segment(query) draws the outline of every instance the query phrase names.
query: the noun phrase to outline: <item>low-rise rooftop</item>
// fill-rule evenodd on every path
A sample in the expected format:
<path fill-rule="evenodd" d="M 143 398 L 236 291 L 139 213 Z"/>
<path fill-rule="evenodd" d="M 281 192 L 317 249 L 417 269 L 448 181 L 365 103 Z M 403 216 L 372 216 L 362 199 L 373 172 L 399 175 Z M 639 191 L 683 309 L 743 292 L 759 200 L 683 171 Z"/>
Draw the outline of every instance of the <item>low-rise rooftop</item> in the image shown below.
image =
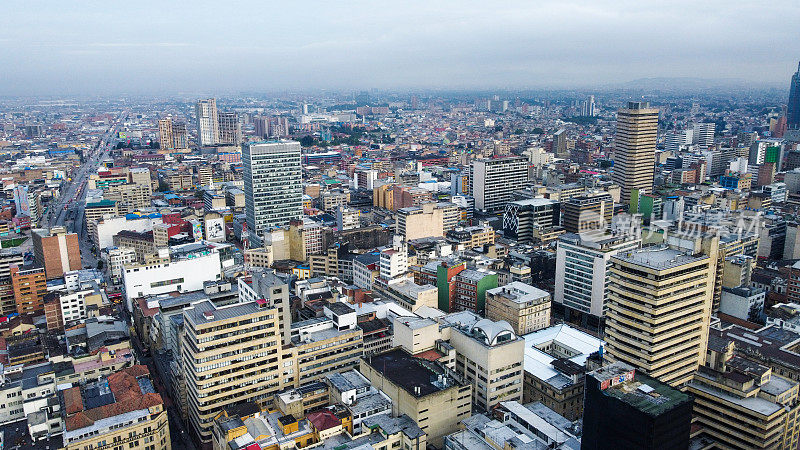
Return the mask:
<path fill-rule="evenodd" d="M 604 395 L 614 397 L 640 411 L 652 416 L 658 416 L 690 400 L 689 395 L 657 380 L 635 371 L 633 367 L 618 362 L 591 372 L 592 376 L 601 383 L 601 387 L 606 382 L 610 382 L 607 388 L 601 389 Z M 626 380 L 613 385 L 613 380 L 620 380 Z M 632 372 L 633 379 L 624 375 Z"/>
<path fill-rule="evenodd" d="M 445 390 L 454 384 L 455 380 L 448 377 L 440 366 L 434 363 L 417 358 L 398 348 L 387 352 L 371 356 L 367 359 L 367 363 L 375 370 L 380 373 L 387 379 L 415 397 L 421 397 Z"/>

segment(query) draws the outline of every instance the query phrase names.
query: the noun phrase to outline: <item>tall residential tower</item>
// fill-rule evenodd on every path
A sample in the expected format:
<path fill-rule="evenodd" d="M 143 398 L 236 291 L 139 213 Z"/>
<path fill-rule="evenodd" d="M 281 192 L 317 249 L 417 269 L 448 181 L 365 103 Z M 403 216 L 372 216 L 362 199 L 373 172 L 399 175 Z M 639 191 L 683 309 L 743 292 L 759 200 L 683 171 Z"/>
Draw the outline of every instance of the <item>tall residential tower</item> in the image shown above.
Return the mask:
<path fill-rule="evenodd" d="M 198 133 L 198 141 L 200 145 L 213 145 L 217 143 L 219 138 L 219 133 L 218 114 L 217 110 L 216 99 L 212 98 L 210 99 L 197 101 L 196 110 Z"/>

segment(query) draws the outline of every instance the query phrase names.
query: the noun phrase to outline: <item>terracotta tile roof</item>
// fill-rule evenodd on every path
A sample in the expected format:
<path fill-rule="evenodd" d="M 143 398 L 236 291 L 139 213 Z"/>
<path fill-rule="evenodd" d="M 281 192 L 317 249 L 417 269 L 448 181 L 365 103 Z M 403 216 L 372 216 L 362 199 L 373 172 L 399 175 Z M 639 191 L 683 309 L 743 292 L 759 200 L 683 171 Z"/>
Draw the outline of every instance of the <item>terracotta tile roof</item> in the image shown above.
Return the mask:
<path fill-rule="evenodd" d="M 92 425 L 95 422 L 84 413 L 80 412 L 67 418 L 66 425 L 67 423 L 67 430 L 73 430 L 88 427 Z"/>
<path fill-rule="evenodd" d="M 110 375 L 107 380 L 109 389 L 114 396 L 114 402 L 109 404 L 87 410 L 83 410 L 80 387 L 74 387 L 64 391 L 65 408 L 68 416 L 65 421 L 66 430 L 71 431 L 89 426 L 99 420 L 138 410 L 149 408 L 163 403 L 161 396 L 156 393 L 149 393 L 143 394 L 137 379 L 142 376 L 149 375 L 149 371 L 145 365 L 136 365 Z"/>
<path fill-rule="evenodd" d="M 64 389 L 63 393 L 65 408 L 67 415 L 74 414 L 83 411 L 84 407 L 79 386 L 76 386 L 65 390 Z"/>
<path fill-rule="evenodd" d="M 723 322 L 731 323 L 737 325 L 756 331 L 764 326 L 751 322 L 729 315 L 722 313 L 718 313 L 718 318 Z"/>
<path fill-rule="evenodd" d="M 325 409 L 308 414 L 307 419 L 314 427 L 317 431 L 322 431 L 341 425 L 341 420 L 336 417 L 332 411 Z"/>
<path fill-rule="evenodd" d="M 136 300 L 139 307 L 145 317 L 153 317 L 159 311 L 159 307 L 149 308 L 147 305 L 148 301 L 142 297 Z"/>
<path fill-rule="evenodd" d="M 432 349 L 413 355 L 414 357 L 423 359 L 431 361 L 436 361 L 440 359 L 443 355 L 443 354 L 434 349 Z"/>

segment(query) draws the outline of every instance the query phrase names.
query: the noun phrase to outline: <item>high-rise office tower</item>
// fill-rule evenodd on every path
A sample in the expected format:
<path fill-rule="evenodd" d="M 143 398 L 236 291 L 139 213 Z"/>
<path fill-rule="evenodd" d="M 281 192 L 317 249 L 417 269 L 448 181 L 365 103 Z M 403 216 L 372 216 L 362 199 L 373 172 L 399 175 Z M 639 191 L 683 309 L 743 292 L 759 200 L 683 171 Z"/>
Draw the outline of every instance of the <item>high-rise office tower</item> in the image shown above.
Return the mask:
<path fill-rule="evenodd" d="M 611 225 L 613 210 L 613 199 L 609 194 L 605 193 L 599 194 L 591 194 L 571 198 L 561 204 L 562 218 L 562 225 L 565 229 L 567 233 L 581 233 L 591 230 L 602 230 Z"/>
<path fill-rule="evenodd" d="M 47 279 L 62 278 L 66 272 L 82 269 L 78 235 L 74 233 L 68 233 L 64 227 L 55 227 L 51 229 L 35 229 L 31 231 L 33 245 L 34 257 L 37 264 L 45 269 Z"/>
<path fill-rule="evenodd" d="M 796 129 L 800 128 L 800 62 L 798 65 L 798 70 L 792 77 L 790 87 L 790 92 L 787 110 L 787 128 L 792 129 Z"/>
<path fill-rule="evenodd" d="M 702 150 L 706 150 L 710 146 L 714 145 L 714 139 L 716 124 L 712 122 L 697 122 L 693 126 L 692 142 L 698 145 Z"/>
<path fill-rule="evenodd" d="M 556 255 L 555 293 L 553 304 L 554 313 L 569 322 L 579 324 L 583 327 L 595 331 L 602 331 L 607 308 L 608 289 L 611 263 L 609 259 L 620 252 L 639 248 L 640 240 L 631 236 L 605 234 L 601 233 L 580 234 L 568 233 L 559 237 Z"/>
<path fill-rule="evenodd" d="M 242 139 L 241 123 L 240 123 L 238 114 L 234 112 L 219 112 L 217 116 L 219 133 L 217 143 L 222 144 L 241 145 Z"/>
<path fill-rule="evenodd" d="M 186 378 L 186 398 L 189 427 L 203 444 L 211 444 L 214 417 L 224 408 L 248 401 L 254 402 L 264 409 L 271 405 L 272 395 L 288 387 L 292 387 L 292 379 L 287 383 L 285 369 L 280 363 L 283 354 L 281 334 L 277 332 L 279 325 L 279 316 L 275 307 L 270 307 L 264 302 L 248 301 L 219 307 L 208 299 L 193 304 L 183 310 L 184 329 L 181 360 Z"/>
<path fill-rule="evenodd" d="M 216 103 L 216 99 L 212 98 L 211 99 L 201 100 L 196 103 L 196 110 L 198 134 L 198 140 L 200 145 L 213 145 L 217 143 L 219 138 L 219 128 L 217 107 Z"/>
<path fill-rule="evenodd" d="M 595 112 L 595 99 L 593 95 L 589 95 L 587 99 L 582 102 L 581 109 L 581 115 L 585 117 L 594 117 L 596 113 Z"/>
<path fill-rule="evenodd" d="M 286 137 L 289 133 L 289 125 L 288 118 L 279 116 L 275 116 L 270 118 L 269 123 L 268 133 L 270 137 L 275 137 L 279 138 Z"/>
<path fill-rule="evenodd" d="M 173 149 L 173 143 L 174 139 L 173 134 L 173 127 L 172 120 L 169 118 L 158 120 L 159 142 L 161 149 Z"/>
<path fill-rule="evenodd" d="M 260 139 L 265 139 L 268 135 L 269 118 L 260 116 L 253 119 L 254 130 L 254 134 Z"/>
<path fill-rule="evenodd" d="M 303 210 L 302 203 L 303 191 L 301 181 L 301 147 L 299 142 L 286 140 L 276 140 L 245 145 L 242 154 L 246 217 L 249 234 L 255 244 L 259 244 L 264 231 L 271 227 L 288 225 L 291 220 L 301 218 Z"/>
<path fill-rule="evenodd" d="M 614 166 L 612 176 L 612 180 L 621 187 L 620 202 L 624 205 L 629 204 L 632 189 L 651 191 L 653 186 L 656 142 L 658 125 L 658 109 L 649 107 L 648 102 L 629 102 L 626 108 L 618 109 L 614 153 Z"/>
<path fill-rule="evenodd" d="M 482 159 L 473 161 L 470 167 L 470 182 L 472 195 L 475 199 L 475 209 L 491 213 L 501 212 L 504 208 L 507 202 L 511 200 L 511 193 L 524 188 L 528 180 L 528 174 L 527 159 L 522 157 L 506 157 L 508 158 Z"/>
<path fill-rule="evenodd" d="M 694 129 L 689 129 L 687 130 L 678 130 L 667 133 L 665 140 L 665 150 L 677 153 L 693 142 L 693 137 Z"/>
<path fill-rule="evenodd" d="M 567 150 L 566 133 L 566 129 L 561 129 L 554 133 L 553 140 L 553 151 L 557 157 L 562 158 L 567 158 L 569 155 Z"/>
<path fill-rule="evenodd" d="M 537 230 L 547 230 L 559 224 L 561 207 L 560 203 L 550 199 L 534 198 L 531 199 L 515 201 L 507 203 L 502 222 L 503 230 L 506 237 L 516 239 L 518 243 L 532 243 L 535 237 L 534 235 Z"/>
<path fill-rule="evenodd" d="M 185 122 L 172 122 L 172 149 L 185 149 L 189 147 L 188 145 L 187 130 Z"/>
<path fill-rule="evenodd" d="M 286 137 L 289 133 L 289 129 L 288 118 L 279 116 L 272 116 L 270 117 L 259 117 L 254 120 L 255 134 L 260 138 L 266 138 L 270 137 L 277 138 Z"/>
<path fill-rule="evenodd" d="M 717 262 L 705 254 L 691 254 L 665 246 L 659 246 L 621 252 L 611 258 L 610 278 L 605 332 L 609 359 L 626 362 L 646 374 L 674 386 L 679 386 L 691 380 L 694 373 L 705 361 L 714 282 L 712 271 Z"/>

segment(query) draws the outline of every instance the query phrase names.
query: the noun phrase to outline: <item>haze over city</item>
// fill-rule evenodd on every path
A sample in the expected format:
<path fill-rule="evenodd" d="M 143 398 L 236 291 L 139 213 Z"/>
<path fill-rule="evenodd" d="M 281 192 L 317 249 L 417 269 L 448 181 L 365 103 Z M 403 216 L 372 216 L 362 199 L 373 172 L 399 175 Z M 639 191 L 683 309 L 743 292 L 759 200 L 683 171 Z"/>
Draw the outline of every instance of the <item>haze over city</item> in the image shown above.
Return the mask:
<path fill-rule="evenodd" d="M 687 77 L 742 80 L 758 87 L 781 83 L 800 52 L 800 4 L 792 0 L 778 0 L 765 7 L 756 2 L 702 1 L 643 2 L 639 1 L 387 2 L 182 2 L 139 1 L 135 2 L 6 2 L 1 6 L 0 57 L 5 62 L 0 85 L 1 95 L 33 95 L 204 92 L 272 91 L 286 89 L 471 89 L 604 87 L 642 78 Z"/>
<path fill-rule="evenodd" d="M 628 450 L 799 449 L 800 435 L 800 5 L 797 1 L 593 1 L 229 2 L 128 0 L 0 3 L 0 450 Z"/>

